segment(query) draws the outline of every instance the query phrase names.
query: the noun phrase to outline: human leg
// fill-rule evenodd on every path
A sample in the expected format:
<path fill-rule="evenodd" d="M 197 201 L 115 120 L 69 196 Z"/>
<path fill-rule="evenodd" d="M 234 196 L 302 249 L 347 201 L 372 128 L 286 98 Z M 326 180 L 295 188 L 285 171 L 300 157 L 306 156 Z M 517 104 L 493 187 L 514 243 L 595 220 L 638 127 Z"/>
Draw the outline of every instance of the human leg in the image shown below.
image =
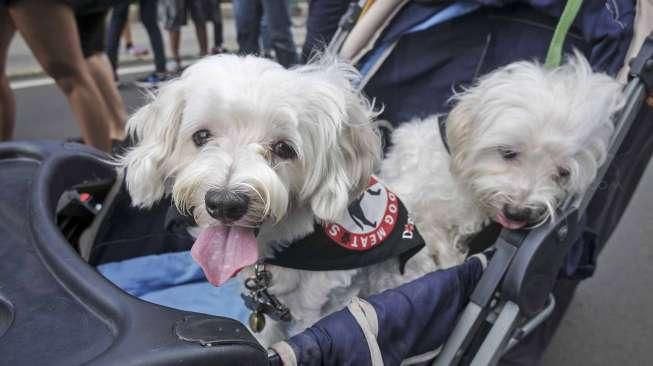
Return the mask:
<path fill-rule="evenodd" d="M 82 52 L 84 58 L 89 72 L 107 107 L 107 119 L 109 123 L 109 134 L 112 139 L 122 140 L 124 137 L 124 127 L 127 116 L 125 107 L 121 96 L 118 91 L 117 86 L 114 80 L 114 73 L 108 58 L 105 52 L 105 41 L 106 19 L 107 11 L 94 12 L 76 16 L 77 27 L 79 34 Z"/>
<path fill-rule="evenodd" d="M 206 56 L 208 52 L 208 43 L 206 27 L 206 21 L 208 14 L 205 13 L 205 9 L 201 1 L 187 1 L 186 3 L 195 27 L 196 35 L 198 41 L 199 49 L 199 53 L 200 57 Z"/>
<path fill-rule="evenodd" d="M 181 33 L 180 35 L 180 30 L 169 30 L 169 42 L 173 60 L 175 61 L 176 67 L 178 70 L 181 69 L 181 58 L 179 53 L 180 41 Z"/>
<path fill-rule="evenodd" d="M 169 44 L 172 57 L 176 64 L 177 69 L 181 70 L 181 58 L 179 53 L 180 41 L 180 34 L 181 26 L 186 25 L 186 15 L 185 0 L 163 0 L 162 4 L 164 9 L 165 16 L 164 23 L 164 28 L 169 32 Z"/>
<path fill-rule="evenodd" d="M 261 18 L 260 27 L 260 36 L 259 43 L 261 48 L 261 52 L 264 57 L 272 58 L 272 51 L 273 49 L 269 29 L 267 18 L 267 14 L 264 12 Z"/>
<path fill-rule="evenodd" d="M 10 43 L 15 31 L 12 21 L 6 8 L 0 7 L 0 141 L 5 141 L 12 138 L 15 121 L 15 101 L 13 93 L 10 87 L 6 72 L 6 62 Z"/>
<path fill-rule="evenodd" d="M 133 56 L 142 57 L 149 54 L 149 49 L 136 45 L 134 45 L 132 36 L 131 27 L 131 21 L 129 16 L 128 16 L 122 35 L 125 42 L 125 51 Z"/>
<path fill-rule="evenodd" d="M 112 139 L 122 140 L 124 137 L 124 127 L 127 116 L 125 107 L 121 96 L 118 91 L 117 86 L 114 80 L 114 74 L 108 58 L 105 52 L 105 37 L 106 11 L 86 14 L 76 16 L 77 26 L 80 36 L 80 41 L 83 55 L 90 73 L 107 107 L 109 126 L 109 132 Z"/>
<path fill-rule="evenodd" d="M 112 13 L 109 24 L 106 43 L 106 52 L 114 71 L 117 69 L 118 63 L 118 54 L 120 43 L 120 36 L 127 23 L 129 3 L 128 2 L 124 2 L 113 7 Z"/>
<path fill-rule="evenodd" d="M 298 56 L 296 46 L 292 35 L 289 8 L 287 0 L 262 0 L 263 7 L 267 22 L 270 35 L 270 39 L 275 52 L 276 57 L 279 63 L 285 67 L 292 66 L 298 62 Z"/>
<path fill-rule="evenodd" d="M 213 27 L 213 46 L 211 52 L 214 54 L 222 52 L 223 34 L 223 30 L 221 9 L 219 0 L 201 0 L 204 12 L 208 20 L 212 21 Z"/>
<path fill-rule="evenodd" d="M 140 0 L 139 4 L 140 6 L 140 18 L 147 31 L 154 56 L 155 69 L 157 73 L 166 73 L 166 61 L 162 35 L 157 20 L 157 8 L 158 0 Z"/>
<path fill-rule="evenodd" d="M 326 47 L 337 30 L 339 21 L 347 10 L 352 0 L 309 0 L 308 15 L 306 25 L 306 36 L 301 55 L 302 62 L 306 63 L 314 52 L 322 50 Z"/>
<path fill-rule="evenodd" d="M 125 43 L 125 48 L 128 49 L 132 47 L 133 45 L 133 40 L 129 19 L 129 17 L 127 17 L 127 22 L 126 22 L 122 32 L 122 37 Z"/>
<path fill-rule="evenodd" d="M 110 129 L 109 131 L 111 139 L 120 140 L 124 139 L 125 135 L 125 123 L 127 115 L 123 100 L 116 87 L 110 62 L 106 54 L 102 53 L 96 53 L 91 56 L 86 58 L 86 63 L 91 74 L 108 108 L 110 120 Z"/>
<path fill-rule="evenodd" d="M 80 127 L 83 138 L 86 143 L 104 151 L 110 151 L 108 109 L 87 67 L 82 55 L 79 37 L 72 9 L 67 4 L 56 2 L 44 2 L 40 0 L 22 0 L 12 4 L 9 8 L 9 13 L 16 27 L 19 31 L 43 68 L 56 82 L 67 98 Z M 47 23 L 42 19 L 48 19 Z"/>
<path fill-rule="evenodd" d="M 222 13 L 221 8 L 220 1 L 216 0 L 211 0 L 213 13 L 214 39 L 214 47 L 221 50 L 224 41 L 223 36 L 223 30 Z"/>
<path fill-rule="evenodd" d="M 233 0 L 237 32 L 237 38 L 240 54 L 259 54 L 259 45 L 260 23 L 263 12 L 260 0 Z"/>

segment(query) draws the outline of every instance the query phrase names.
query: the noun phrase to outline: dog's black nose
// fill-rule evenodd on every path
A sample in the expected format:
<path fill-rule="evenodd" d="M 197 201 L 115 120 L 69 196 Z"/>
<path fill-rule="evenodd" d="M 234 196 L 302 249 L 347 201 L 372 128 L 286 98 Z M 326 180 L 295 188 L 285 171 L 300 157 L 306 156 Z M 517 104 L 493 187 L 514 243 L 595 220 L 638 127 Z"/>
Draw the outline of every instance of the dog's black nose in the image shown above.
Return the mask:
<path fill-rule="evenodd" d="M 519 207 L 508 205 L 504 205 L 503 212 L 506 218 L 512 221 L 519 221 L 517 222 L 525 221 L 529 221 L 532 219 L 533 211 L 530 207 Z"/>
<path fill-rule="evenodd" d="M 249 203 L 249 198 L 246 193 L 240 192 L 234 192 L 227 190 L 221 190 L 215 189 L 213 190 L 209 190 L 205 195 L 205 207 L 210 216 L 216 219 L 230 222 L 235 221 L 244 216 L 248 209 Z"/>

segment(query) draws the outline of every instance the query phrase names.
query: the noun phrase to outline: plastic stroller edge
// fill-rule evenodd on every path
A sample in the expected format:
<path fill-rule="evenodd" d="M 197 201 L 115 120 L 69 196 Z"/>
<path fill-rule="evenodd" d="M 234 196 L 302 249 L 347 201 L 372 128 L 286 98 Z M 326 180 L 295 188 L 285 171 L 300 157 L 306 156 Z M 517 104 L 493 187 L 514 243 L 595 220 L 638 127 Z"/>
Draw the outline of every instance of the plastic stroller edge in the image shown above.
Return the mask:
<path fill-rule="evenodd" d="M 63 191 L 82 182 L 80 177 L 96 179 L 114 178 L 115 169 L 107 162 L 106 155 L 78 144 L 57 142 L 15 142 L 0 145 L 0 159 L 26 159 L 41 162 L 29 201 L 29 213 L 31 217 L 32 242 L 42 262 L 60 285 L 65 289 L 94 316 L 106 324 L 113 336 L 114 341 L 106 350 L 91 360 L 79 360 L 84 363 L 95 365 L 148 365 L 189 364 L 197 365 L 221 363 L 234 364 L 267 365 L 267 353 L 242 324 L 232 319 L 180 311 L 159 306 L 136 299 L 123 292 L 86 264 L 65 239 L 54 222 L 56 204 Z M 43 359 L 43 355 L 35 355 L 34 360 Z M 81 171 L 85 174 L 74 174 Z"/>

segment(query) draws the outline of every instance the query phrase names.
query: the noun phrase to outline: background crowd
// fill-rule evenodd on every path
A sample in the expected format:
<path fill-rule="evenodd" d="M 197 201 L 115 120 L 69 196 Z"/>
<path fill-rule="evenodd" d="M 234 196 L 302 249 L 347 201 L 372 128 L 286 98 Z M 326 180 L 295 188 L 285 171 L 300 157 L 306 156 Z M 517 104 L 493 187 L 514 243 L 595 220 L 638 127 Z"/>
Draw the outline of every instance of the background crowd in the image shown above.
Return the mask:
<path fill-rule="evenodd" d="M 9 46 L 14 35 L 19 32 L 46 74 L 53 78 L 67 99 L 80 128 L 82 141 L 101 150 L 109 152 L 121 144 L 125 138 L 126 109 L 118 89 L 120 82 L 118 74 L 120 49 L 124 47 L 126 52 L 138 58 L 152 53 L 153 72 L 133 82 L 139 87 L 156 88 L 160 83 L 176 76 L 187 66 L 180 53 L 182 26 L 192 22 L 195 33 L 198 57 L 227 52 L 262 55 L 276 60 L 285 67 L 308 61 L 314 49 L 322 49 L 335 32 L 340 17 L 346 10 L 350 0 L 316 0 L 309 3 L 306 25 L 307 31 L 303 49 L 298 49 L 292 34 L 291 10 L 299 5 L 297 0 L 127 0 L 0 0 L 0 141 L 12 139 L 15 122 L 15 101 L 6 70 Z M 224 47 L 222 9 L 230 5 L 234 16 L 238 49 L 228 50 Z M 133 40 L 131 26 L 129 16 L 136 10 L 149 39 L 149 45 L 137 44 Z M 213 30 L 211 38 L 207 31 L 209 21 Z"/>

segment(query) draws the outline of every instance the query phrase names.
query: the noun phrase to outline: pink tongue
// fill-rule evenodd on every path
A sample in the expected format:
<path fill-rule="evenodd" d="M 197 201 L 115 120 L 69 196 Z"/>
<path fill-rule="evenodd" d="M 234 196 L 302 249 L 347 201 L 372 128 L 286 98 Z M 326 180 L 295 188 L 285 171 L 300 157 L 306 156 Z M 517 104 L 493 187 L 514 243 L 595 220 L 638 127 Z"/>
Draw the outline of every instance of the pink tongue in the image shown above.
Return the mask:
<path fill-rule="evenodd" d="M 253 229 L 248 228 L 224 226 L 223 225 L 205 228 L 197 238 L 191 250 L 191 254 L 194 259 L 202 268 L 209 282 L 215 286 L 219 286 L 235 275 L 241 269 L 256 262 L 258 258 L 257 245 Z"/>
<path fill-rule="evenodd" d="M 496 221 L 504 227 L 508 229 L 513 230 L 518 229 L 523 227 L 528 223 L 525 221 L 513 221 L 506 218 L 502 212 L 498 212 L 496 216 Z"/>

